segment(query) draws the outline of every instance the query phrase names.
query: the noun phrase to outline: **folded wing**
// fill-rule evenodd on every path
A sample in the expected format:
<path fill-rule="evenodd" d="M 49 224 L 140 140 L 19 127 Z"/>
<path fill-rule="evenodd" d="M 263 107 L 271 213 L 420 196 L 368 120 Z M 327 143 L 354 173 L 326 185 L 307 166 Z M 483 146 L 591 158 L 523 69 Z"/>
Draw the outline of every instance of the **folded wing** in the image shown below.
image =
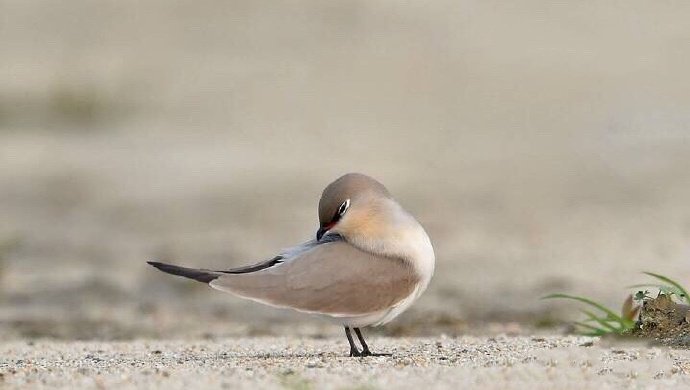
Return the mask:
<path fill-rule="evenodd" d="M 338 316 L 362 315 L 386 309 L 408 297 L 414 291 L 419 279 L 412 267 L 401 259 L 376 256 L 360 250 L 344 241 L 336 241 L 313 246 L 293 257 L 254 272 L 233 274 L 225 273 L 214 273 L 215 278 L 208 283 L 214 288 L 277 307 L 287 307 L 302 311 Z"/>

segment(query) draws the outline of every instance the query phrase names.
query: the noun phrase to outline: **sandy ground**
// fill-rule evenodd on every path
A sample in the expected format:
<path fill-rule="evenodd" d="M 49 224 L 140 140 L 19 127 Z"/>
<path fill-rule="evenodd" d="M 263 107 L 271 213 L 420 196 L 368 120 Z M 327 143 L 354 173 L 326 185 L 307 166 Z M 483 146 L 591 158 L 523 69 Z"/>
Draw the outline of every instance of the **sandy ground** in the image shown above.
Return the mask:
<path fill-rule="evenodd" d="M 371 338 L 370 343 L 379 351 L 392 352 L 392 357 L 351 358 L 343 356 L 348 347 L 344 337 L 320 339 L 300 338 L 227 338 L 215 340 L 106 342 L 15 341 L 0 344 L 0 387 L 7 388 L 164 388 L 278 388 L 299 389 L 322 388 L 349 389 L 406 388 L 522 388 L 543 389 L 594 388 L 664 388 L 690 386 L 690 351 L 629 344 L 612 344 L 596 339 L 581 337 L 496 337 Z"/>

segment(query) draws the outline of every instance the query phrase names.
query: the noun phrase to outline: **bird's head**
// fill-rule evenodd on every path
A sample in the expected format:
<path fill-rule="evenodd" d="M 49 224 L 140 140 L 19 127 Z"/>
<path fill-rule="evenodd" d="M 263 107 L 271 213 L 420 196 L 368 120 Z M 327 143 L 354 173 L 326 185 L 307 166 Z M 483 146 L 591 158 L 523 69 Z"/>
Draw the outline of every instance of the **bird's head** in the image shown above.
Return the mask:
<path fill-rule="evenodd" d="M 395 202 L 386 188 L 376 180 L 366 175 L 355 173 L 349 173 L 337 179 L 326 187 L 322 194 L 318 207 L 320 225 L 317 235 L 317 240 L 321 240 L 325 234 L 338 234 L 347 239 L 355 239 L 360 236 L 375 237 L 385 233 L 386 229 L 390 228 L 390 223 L 395 219 L 393 213 L 397 212 L 396 208 L 392 206 Z"/>

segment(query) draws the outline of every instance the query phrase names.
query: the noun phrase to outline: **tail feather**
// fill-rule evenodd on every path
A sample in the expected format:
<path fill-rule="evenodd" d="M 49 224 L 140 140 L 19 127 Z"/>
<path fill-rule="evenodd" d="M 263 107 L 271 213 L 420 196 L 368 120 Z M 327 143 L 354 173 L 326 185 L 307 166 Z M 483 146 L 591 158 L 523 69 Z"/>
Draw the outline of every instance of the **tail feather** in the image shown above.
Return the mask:
<path fill-rule="evenodd" d="M 159 270 L 167 273 L 192 279 L 204 283 L 209 283 L 220 276 L 217 272 L 201 269 L 196 269 L 177 266 L 153 261 L 146 262 Z"/>

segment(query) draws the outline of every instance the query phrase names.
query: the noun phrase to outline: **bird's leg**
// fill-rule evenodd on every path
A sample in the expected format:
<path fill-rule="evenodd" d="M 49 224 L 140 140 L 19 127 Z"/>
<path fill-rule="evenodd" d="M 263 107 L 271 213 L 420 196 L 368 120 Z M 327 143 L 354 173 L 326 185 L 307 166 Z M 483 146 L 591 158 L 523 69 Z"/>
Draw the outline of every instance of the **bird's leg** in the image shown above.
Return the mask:
<path fill-rule="evenodd" d="M 361 356 L 390 356 L 393 354 L 387 353 L 373 353 L 370 351 L 368 346 L 365 341 L 359 328 L 353 328 L 361 344 L 363 349 L 361 353 Z"/>
<path fill-rule="evenodd" d="M 368 346 L 365 341 L 359 328 L 354 328 L 354 330 L 361 344 L 363 349 L 361 355 L 364 356 L 371 356 L 372 354 Z"/>
<path fill-rule="evenodd" d="M 354 342 L 352 336 L 350 332 L 350 328 L 346 326 L 343 328 L 345 329 L 345 333 L 349 343 L 350 347 L 350 357 L 359 357 L 363 354 L 359 351 Z"/>

